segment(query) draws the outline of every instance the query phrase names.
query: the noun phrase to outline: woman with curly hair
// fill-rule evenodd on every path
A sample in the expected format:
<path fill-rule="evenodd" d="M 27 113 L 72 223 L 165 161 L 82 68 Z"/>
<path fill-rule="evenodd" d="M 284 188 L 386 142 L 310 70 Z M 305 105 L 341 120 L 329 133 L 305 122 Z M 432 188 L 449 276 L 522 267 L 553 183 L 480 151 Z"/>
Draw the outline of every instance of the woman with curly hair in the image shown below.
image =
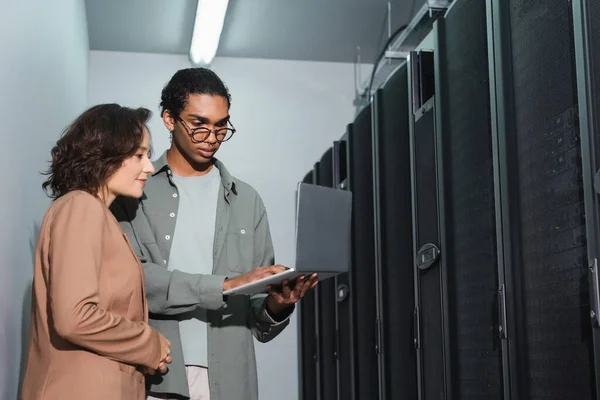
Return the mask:
<path fill-rule="evenodd" d="M 144 108 L 132 109 L 113 104 L 93 106 L 80 116 L 68 127 L 51 152 L 52 159 L 43 188 L 54 199 L 43 220 L 35 254 L 30 336 L 26 371 L 22 391 L 22 399 L 95 399 L 128 400 L 145 398 L 144 373 L 166 372 L 166 364 L 170 362 L 170 344 L 166 338 L 148 325 L 148 310 L 145 297 L 143 270 L 127 239 L 108 207 L 117 196 L 140 198 L 148 175 L 155 171 L 149 158 L 150 140 L 146 125 L 152 113 Z"/>

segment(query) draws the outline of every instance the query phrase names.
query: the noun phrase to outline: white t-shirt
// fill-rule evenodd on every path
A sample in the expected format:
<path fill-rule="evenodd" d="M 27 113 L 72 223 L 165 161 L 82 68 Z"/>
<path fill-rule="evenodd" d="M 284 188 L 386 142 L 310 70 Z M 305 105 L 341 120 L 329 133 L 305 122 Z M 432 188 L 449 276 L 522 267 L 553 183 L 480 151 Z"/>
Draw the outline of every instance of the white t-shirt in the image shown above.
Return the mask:
<path fill-rule="evenodd" d="M 184 177 L 173 174 L 173 180 L 177 187 L 179 195 L 179 203 L 178 212 L 168 266 L 169 270 L 178 270 L 189 273 L 198 274 L 213 274 L 213 249 L 218 195 L 221 182 L 219 170 L 214 166 L 206 175 L 200 176 Z M 207 330 L 206 309 L 197 309 L 179 316 L 179 324 L 185 364 L 208 367 Z"/>

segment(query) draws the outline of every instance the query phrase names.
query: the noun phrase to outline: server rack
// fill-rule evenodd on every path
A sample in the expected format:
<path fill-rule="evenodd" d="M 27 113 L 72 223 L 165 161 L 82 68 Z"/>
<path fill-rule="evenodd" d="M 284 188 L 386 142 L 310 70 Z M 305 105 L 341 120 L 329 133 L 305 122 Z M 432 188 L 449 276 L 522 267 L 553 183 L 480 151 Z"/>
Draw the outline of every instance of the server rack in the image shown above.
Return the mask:
<path fill-rule="evenodd" d="M 454 3 L 443 18 L 434 23 L 435 73 L 435 104 L 438 111 L 436 123 L 436 143 L 438 168 L 440 241 L 447 288 L 442 299 L 444 316 L 444 353 L 446 357 L 446 397 L 458 399 L 502 399 L 502 358 L 499 335 L 498 288 L 493 164 L 486 18 L 486 4 L 478 0 L 461 0 Z"/>
<path fill-rule="evenodd" d="M 565 398 L 592 399 L 597 397 L 594 379 L 593 335 L 590 313 L 587 230 L 585 213 L 584 190 L 577 99 L 572 8 L 568 1 L 548 0 L 543 2 L 487 0 L 490 53 L 490 72 L 494 152 L 499 273 L 501 292 L 501 317 L 505 397 L 515 399 Z"/>
<path fill-rule="evenodd" d="M 376 346 L 377 337 L 376 314 L 375 265 L 373 219 L 374 221 L 373 200 L 372 126 L 371 107 L 369 103 L 356 117 L 348 133 L 347 144 L 348 166 L 348 189 L 353 192 L 352 229 L 352 263 L 351 272 L 352 280 L 350 289 L 352 300 L 354 323 L 354 380 L 345 384 L 355 384 L 356 399 L 379 399 L 378 388 L 378 368 Z"/>
<path fill-rule="evenodd" d="M 316 394 L 315 399 L 320 400 L 324 400 L 322 395 L 323 391 L 323 381 L 322 368 L 323 348 L 321 338 L 321 330 L 322 322 L 321 324 L 320 295 L 320 290 L 314 290 L 314 334 L 315 354 L 314 356 L 316 368 L 314 372 L 316 376 L 316 385 L 313 393 Z M 320 161 L 317 161 L 314 165 L 312 172 L 312 183 L 317 184 L 319 180 Z"/>
<path fill-rule="evenodd" d="M 586 219 L 587 253 L 587 264 L 590 269 L 590 286 L 593 331 L 594 355 L 594 373 L 596 394 L 600 393 L 600 280 L 598 262 L 600 255 L 600 211 L 598 194 L 600 190 L 600 176 L 598 172 L 600 168 L 600 141 L 597 137 L 600 133 L 600 5 L 597 1 L 583 0 L 573 1 L 574 33 L 578 95 L 578 107 L 580 128 L 583 187 Z"/>
<path fill-rule="evenodd" d="M 414 302 L 414 263 L 412 238 L 409 130 L 408 77 L 406 62 L 398 68 L 375 94 L 373 101 L 373 180 L 377 289 L 379 392 L 381 399 L 404 399 L 411 400 L 417 397 L 416 351 L 413 344 L 414 332 L 413 322 Z"/>
<path fill-rule="evenodd" d="M 352 284 L 352 272 L 335 276 L 336 306 L 336 340 L 337 392 L 339 400 L 352 400 L 356 399 L 354 380 L 355 372 L 355 359 L 354 336 L 355 328 L 353 310 L 353 294 L 351 290 Z M 352 129 L 352 124 L 348 124 L 346 131 L 340 140 L 333 142 L 334 187 L 341 189 L 348 190 L 348 145 L 347 141 L 349 133 Z"/>
<path fill-rule="evenodd" d="M 318 372 L 317 365 L 316 317 L 316 291 L 310 290 L 305 295 L 298 305 L 299 316 L 298 341 L 299 344 L 300 366 L 299 370 L 300 376 L 299 398 L 303 400 L 309 400 L 317 399 L 317 390 L 318 392 L 317 379 Z M 313 184 L 314 169 L 305 175 L 302 181 L 304 183 Z"/>
<path fill-rule="evenodd" d="M 439 193 L 444 193 L 443 182 L 437 179 L 440 167 L 438 163 L 439 145 L 436 140 L 436 125 L 439 121 L 439 110 L 435 105 L 434 54 L 430 51 L 411 52 L 408 62 L 410 122 L 411 177 L 413 236 L 413 254 L 415 254 L 414 278 L 415 286 L 415 336 L 414 341 L 417 352 L 418 397 L 425 400 L 436 399 L 445 399 L 447 394 L 451 392 L 446 375 L 448 359 L 447 351 L 448 333 L 445 329 L 447 316 L 447 305 L 444 300 L 447 296 L 447 282 L 444 249 L 442 245 L 442 224 L 443 198 Z"/>
<path fill-rule="evenodd" d="M 335 323 L 336 305 L 335 294 L 335 279 L 327 279 L 320 282 L 315 290 L 317 291 L 318 325 L 317 330 L 319 370 L 319 386 L 321 399 L 325 400 L 337 398 L 337 386 L 336 381 L 337 377 L 336 364 L 336 328 Z M 329 187 L 333 187 L 333 149 L 330 147 L 323 155 L 318 163 L 316 180 L 316 184 Z"/>

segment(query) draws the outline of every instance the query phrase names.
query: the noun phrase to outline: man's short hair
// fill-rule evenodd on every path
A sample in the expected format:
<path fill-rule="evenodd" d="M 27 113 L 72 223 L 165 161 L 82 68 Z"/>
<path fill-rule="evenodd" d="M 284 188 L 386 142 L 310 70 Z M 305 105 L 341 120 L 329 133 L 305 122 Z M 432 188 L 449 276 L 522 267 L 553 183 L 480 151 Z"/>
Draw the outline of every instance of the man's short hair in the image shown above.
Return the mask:
<path fill-rule="evenodd" d="M 173 117 L 178 117 L 185 106 L 190 94 L 204 94 L 224 97 L 227 101 L 229 108 L 231 105 L 231 96 L 228 89 L 220 78 L 212 71 L 206 68 L 188 68 L 177 71 L 163 89 L 161 97 L 161 116 L 167 109 Z"/>

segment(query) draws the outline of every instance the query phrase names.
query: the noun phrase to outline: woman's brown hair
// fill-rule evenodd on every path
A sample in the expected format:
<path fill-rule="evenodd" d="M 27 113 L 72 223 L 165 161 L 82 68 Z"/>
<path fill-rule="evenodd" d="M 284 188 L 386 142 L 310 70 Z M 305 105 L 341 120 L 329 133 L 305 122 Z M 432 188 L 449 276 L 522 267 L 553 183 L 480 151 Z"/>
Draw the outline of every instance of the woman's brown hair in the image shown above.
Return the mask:
<path fill-rule="evenodd" d="M 142 144 L 144 129 L 152 114 L 150 110 L 143 108 L 132 109 L 115 104 L 101 104 L 90 108 L 82 114 L 70 125 L 66 129 L 51 151 L 52 160 L 49 169 L 44 173 L 49 176 L 42 186 L 50 198 L 56 199 L 73 190 L 82 190 L 95 196 L 128 157 L 132 157 Z"/>

